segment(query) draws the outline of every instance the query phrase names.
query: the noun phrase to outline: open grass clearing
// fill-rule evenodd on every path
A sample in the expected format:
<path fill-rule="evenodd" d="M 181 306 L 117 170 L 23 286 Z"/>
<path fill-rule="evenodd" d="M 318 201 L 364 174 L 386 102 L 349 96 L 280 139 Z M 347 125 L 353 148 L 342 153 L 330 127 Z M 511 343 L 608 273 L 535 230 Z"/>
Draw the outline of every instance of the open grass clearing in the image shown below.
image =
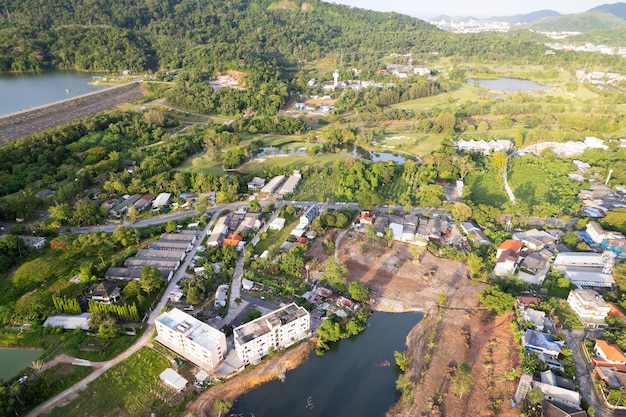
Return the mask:
<path fill-rule="evenodd" d="M 165 388 L 158 379 L 158 375 L 169 366 L 168 360 L 152 349 L 143 348 L 123 362 L 115 366 L 91 383 L 83 393 L 67 405 L 53 410 L 50 415 L 51 417 L 80 416 L 103 417 L 108 416 L 130 416 L 148 415 L 152 412 L 163 415 L 158 411 L 168 409 L 167 399 L 173 396 L 171 392 Z"/>
<path fill-rule="evenodd" d="M 342 161 L 352 156 L 347 155 L 336 154 L 321 154 L 313 156 L 303 155 L 290 155 L 260 158 L 254 159 L 239 167 L 238 171 L 245 173 L 261 173 L 264 169 L 276 166 L 283 168 L 301 169 L 305 166 L 331 167 L 337 160 Z"/>
<path fill-rule="evenodd" d="M 468 193 L 468 197 L 476 204 L 483 204 L 497 207 L 502 205 L 508 201 L 504 188 L 503 180 L 500 175 L 491 170 L 482 171 L 472 173 L 465 179 L 465 185 L 464 194 Z"/>
<path fill-rule="evenodd" d="M 465 84 L 463 84 L 449 92 L 422 98 L 399 103 L 392 106 L 392 107 L 417 111 L 429 109 L 438 105 L 461 101 L 462 102 L 469 100 L 476 100 L 480 98 L 479 93 L 479 88 Z"/>
<path fill-rule="evenodd" d="M 402 154 L 403 152 L 422 157 L 438 149 L 443 141 L 445 136 L 442 134 L 429 134 L 401 131 L 395 132 L 391 130 L 387 130 L 384 139 L 378 140 L 378 144 L 375 148 L 376 151 L 391 151 L 395 150 Z"/>
<path fill-rule="evenodd" d="M 287 238 L 290 234 L 295 228 L 299 222 L 299 219 L 293 216 L 287 216 L 285 226 L 282 230 L 272 230 L 268 229 L 266 238 L 259 241 L 255 247 L 254 245 L 254 253 L 260 255 L 266 250 L 270 251 L 273 249 L 278 249 Z"/>
<path fill-rule="evenodd" d="M 294 201 L 307 201 L 330 202 L 334 200 L 336 194 L 338 181 L 333 174 L 328 175 L 322 172 L 307 175 L 298 186 L 295 193 L 292 198 Z"/>
<path fill-rule="evenodd" d="M 208 161 L 206 158 L 206 152 L 202 152 L 191 156 L 184 161 L 177 169 L 178 171 L 185 172 L 212 174 L 218 176 L 223 176 L 225 172 L 222 167 L 222 163 L 219 161 Z"/>

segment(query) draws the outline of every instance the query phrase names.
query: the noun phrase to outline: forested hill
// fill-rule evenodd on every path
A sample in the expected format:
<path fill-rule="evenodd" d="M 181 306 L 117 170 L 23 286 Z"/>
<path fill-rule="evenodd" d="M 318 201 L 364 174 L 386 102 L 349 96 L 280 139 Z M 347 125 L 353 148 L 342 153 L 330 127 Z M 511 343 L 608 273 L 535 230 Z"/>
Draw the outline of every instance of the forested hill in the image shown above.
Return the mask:
<path fill-rule="evenodd" d="M 355 52 L 369 53 L 410 48 L 423 38 L 422 33 L 438 31 L 434 27 L 421 20 L 394 13 L 379 13 L 324 3 L 317 0 L 275 3 L 267 0 L 4 0 L 0 6 L 0 70 L 26 70 L 52 67 L 97 70 L 159 68 L 169 69 L 206 62 L 235 60 L 253 55 L 265 61 L 290 62 L 320 58 L 332 51 L 343 51 L 349 61 Z"/>
<path fill-rule="evenodd" d="M 372 70 L 381 56 L 392 52 L 421 54 L 430 54 L 435 51 L 442 55 L 460 54 L 477 59 L 500 59 L 505 54 L 509 56 L 533 55 L 541 52 L 540 45 L 503 38 L 483 37 L 472 38 L 443 33 L 424 21 L 395 13 L 383 13 L 326 3 L 319 1 L 225 0 L 3 0 L 0 4 L 0 71 L 20 71 L 50 68 L 72 68 L 84 70 L 167 69 L 190 67 L 218 70 L 234 67 L 233 63 L 261 61 L 275 67 L 294 66 L 299 63 L 327 57 L 331 54 L 340 55 L 342 64 Z"/>

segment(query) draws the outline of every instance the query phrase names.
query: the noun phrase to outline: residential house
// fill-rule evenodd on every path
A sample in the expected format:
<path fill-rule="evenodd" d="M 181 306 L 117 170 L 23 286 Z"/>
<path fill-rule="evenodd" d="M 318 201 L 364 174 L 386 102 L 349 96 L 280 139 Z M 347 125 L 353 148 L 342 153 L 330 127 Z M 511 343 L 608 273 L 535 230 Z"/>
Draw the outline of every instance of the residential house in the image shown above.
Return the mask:
<path fill-rule="evenodd" d="M 407 215 L 404 221 L 401 240 L 407 242 L 411 242 L 415 240 L 415 236 L 417 232 L 419 220 L 417 216 Z"/>
<path fill-rule="evenodd" d="M 135 268 L 113 267 L 109 267 L 105 273 L 104 278 L 108 280 L 116 280 L 123 281 L 140 280 L 142 272 L 142 268 Z M 173 271 L 169 270 L 159 270 L 165 281 L 169 282 L 173 275 Z"/>
<path fill-rule="evenodd" d="M 512 251 L 517 254 L 519 254 L 521 250 L 523 245 L 521 241 L 510 239 L 503 241 L 503 243 L 497 248 L 496 257 L 497 260 L 500 257 L 502 253 L 508 250 Z"/>
<path fill-rule="evenodd" d="M 594 290 L 579 290 L 581 289 L 571 291 L 568 296 L 567 301 L 586 328 L 606 327 L 605 319 L 610 311 L 610 307 Z"/>
<path fill-rule="evenodd" d="M 237 233 L 233 233 L 223 240 L 222 245 L 225 246 L 232 246 L 236 248 L 240 247 L 239 246 L 243 241 L 243 237 Z"/>
<path fill-rule="evenodd" d="M 227 295 L 229 286 L 227 284 L 223 284 L 218 286 L 215 297 L 214 305 L 216 308 L 225 307 L 227 303 Z"/>
<path fill-rule="evenodd" d="M 159 379 L 165 383 L 168 386 L 181 393 L 185 388 L 188 382 L 188 381 L 175 371 L 171 368 L 167 368 L 159 375 Z"/>
<path fill-rule="evenodd" d="M 61 326 L 67 330 L 73 330 L 79 328 L 85 330 L 89 330 L 89 324 L 88 324 L 91 313 L 87 312 L 77 315 L 60 315 L 50 316 L 44 321 L 43 327 L 57 327 Z"/>
<path fill-rule="evenodd" d="M 215 368 L 224 358 L 227 348 L 225 334 L 176 308 L 175 308 L 158 316 L 155 322 L 157 333 L 155 340 L 169 349 L 198 366 L 209 371 Z"/>
<path fill-rule="evenodd" d="M 233 330 L 235 350 L 242 361 L 246 364 L 256 364 L 272 350 L 278 350 L 288 347 L 301 340 L 310 336 L 311 332 L 309 311 L 300 306 L 292 303 L 288 305 L 238 327 Z"/>
<path fill-rule="evenodd" d="M 387 217 L 383 216 L 379 216 L 375 218 L 374 223 L 374 228 L 375 226 L 377 236 L 382 237 L 384 237 L 385 233 L 385 230 L 388 224 L 389 219 Z"/>
<path fill-rule="evenodd" d="M 32 236 L 22 235 L 17 236 L 23 241 L 24 245 L 39 250 L 45 247 L 47 240 L 45 237 Z"/>
<path fill-rule="evenodd" d="M 280 175 L 273 178 L 264 186 L 260 189 L 260 194 L 265 194 L 269 195 L 274 194 L 279 190 L 286 178 L 284 175 Z"/>
<path fill-rule="evenodd" d="M 369 224 L 373 225 L 375 221 L 373 217 L 371 216 L 369 211 L 363 211 L 360 216 L 359 219 L 359 223 L 363 225 L 368 224 Z"/>
<path fill-rule="evenodd" d="M 136 257 L 143 258 L 171 259 L 177 259 L 181 261 L 185 258 L 186 254 L 185 250 L 161 250 L 158 248 L 153 248 L 151 249 L 139 249 L 136 254 Z"/>
<path fill-rule="evenodd" d="M 524 232 L 517 232 L 513 234 L 512 238 L 515 240 L 521 241 L 526 247 L 534 251 L 539 251 L 547 245 L 555 244 L 556 239 L 553 235 L 547 232 L 535 229 L 531 229 Z"/>
<path fill-rule="evenodd" d="M 280 197 L 294 193 L 296 188 L 300 182 L 302 178 L 300 171 L 294 170 L 292 175 L 288 177 L 286 181 L 282 185 L 279 189 L 277 193 Z"/>
<path fill-rule="evenodd" d="M 153 241 L 148 244 L 148 249 L 158 249 L 164 251 L 181 251 L 189 252 L 193 248 L 193 244 L 189 243 L 185 241 L 174 241 L 160 238 L 162 239 Z"/>
<path fill-rule="evenodd" d="M 142 268 L 148 266 L 156 268 L 160 270 L 164 270 L 173 271 L 177 269 L 180 265 L 180 260 L 173 258 L 169 259 L 147 258 L 139 257 L 130 257 L 124 262 L 124 266 L 128 268 Z"/>
<path fill-rule="evenodd" d="M 521 310 L 522 310 L 531 306 L 539 306 L 541 302 L 541 299 L 537 297 L 531 296 L 518 296 L 516 300 L 516 307 Z"/>
<path fill-rule="evenodd" d="M 304 229 L 308 228 L 314 219 L 319 216 L 321 212 L 319 205 L 313 204 L 304 212 L 300 218 L 300 220 L 298 228 Z"/>
<path fill-rule="evenodd" d="M 166 206 L 170 203 L 172 195 L 171 193 L 160 193 L 154 200 L 152 203 L 153 208 L 156 209 Z"/>
<path fill-rule="evenodd" d="M 252 230 L 256 230 L 260 229 L 261 225 L 261 219 L 263 215 L 262 213 L 246 213 L 242 221 L 237 228 L 235 232 L 242 233 L 248 233 L 252 231 Z"/>
<path fill-rule="evenodd" d="M 532 252 L 532 253 L 525 254 L 519 266 L 519 272 L 518 277 L 522 280 L 531 284 L 542 285 L 543 282 L 550 268 L 549 262 L 540 254 Z"/>
<path fill-rule="evenodd" d="M 481 228 L 473 221 L 460 222 L 461 228 L 466 235 L 471 239 L 475 241 L 480 245 L 488 244 L 492 243 L 485 235 Z"/>
<path fill-rule="evenodd" d="M 587 412 L 583 410 L 579 407 L 569 406 L 553 400 L 544 399 L 542 403 L 542 410 L 543 416 L 548 417 L 587 417 Z"/>
<path fill-rule="evenodd" d="M 269 224 L 268 228 L 272 230 L 281 230 L 284 228 L 286 220 L 285 218 L 281 218 L 277 217 Z"/>
<path fill-rule="evenodd" d="M 196 239 L 197 239 L 196 235 L 197 234 L 193 232 L 191 233 L 186 233 L 182 232 L 184 233 L 168 233 L 161 235 L 160 240 L 177 241 L 186 242 L 191 244 L 195 243 Z"/>
<path fill-rule="evenodd" d="M 608 363 L 612 365 L 626 365 L 626 355 L 622 351 L 617 345 L 611 344 L 603 340 L 599 339 L 594 339 L 594 351 L 596 355 L 601 358 Z"/>
<path fill-rule="evenodd" d="M 502 250 L 498 249 L 499 256 L 497 258 L 493 273 L 497 276 L 505 276 L 514 274 L 516 270 L 519 258 L 519 254 L 509 249 Z"/>
<path fill-rule="evenodd" d="M 154 197 L 152 194 L 145 194 L 139 199 L 134 203 L 134 207 L 139 211 L 141 211 L 149 207 Z"/>
<path fill-rule="evenodd" d="M 121 297 L 120 291 L 120 287 L 112 283 L 108 282 L 101 282 L 92 284 L 88 291 L 87 298 L 93 301 L 104 304 L 111 304 L 115 303 L 119 301 Z"/>
<path fill-rule="evenodd" d="M 138 194 L 133 195 L 128 197 L 110 209 L 109 213 L 116 217 L 120 217 L 126 212 L 127 212 L 129 207 L 132 206 L 142 198 L 142 196 Z"/>
<path fill-rule="evenodd" d="M 228 232 L 228 228 L 226 224 L 227 216 L 222 216 L 217 220 L 209 237 L 207 240 L 206 245 L 215 247 L 221 245 L 223 239 Z"/>
<path fill-rule="evenodd" d="M 522 343 L 523 343 L 525 349 L 531 351 L 557 358 L 561 351 L 561 346 L 553 340 L 551 335 L 534 330 L 529 329 L 524 332 Z"/>
<path fill-rule="evenodd" d="M 537 331 L 542 332 L 544 331 L 544 324 L 546 317 L 545 312 L 537 310 L 530 308 L 525 308 L 522 313 L 522 320 L 530 322 L 534 324 Z"/>
<path fill-rule="evenodd" d="M 544 395 L 545 400 L 571 407 L 579 407 L 581 397 L 578 392 L 541 382 L 537 381 L 533 381 L 532 384 L 533 388 L 540 388 Z"/>

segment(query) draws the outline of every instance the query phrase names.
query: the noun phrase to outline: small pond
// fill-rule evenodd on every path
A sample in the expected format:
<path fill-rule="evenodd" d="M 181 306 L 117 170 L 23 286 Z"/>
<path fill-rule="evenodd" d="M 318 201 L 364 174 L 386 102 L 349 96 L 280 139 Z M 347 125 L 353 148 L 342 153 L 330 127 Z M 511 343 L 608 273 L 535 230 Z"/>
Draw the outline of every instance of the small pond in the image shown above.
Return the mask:
<path fill-rule="evenodd" d="M 367 160 L 374 162 L 388 161 L 392 161 L 398 164 L 402 164 L 406 161 L 405 157 L 388 152 L 373 152 L 361 147 L 355 146 L 352 151 L 342 150 L 341 154 L 347 154 L 355 158 Z M 260 148 L 258 153 L 254 156 L 262 158 L 280 156 L 301 156 L 307 153 L 305 148 L 296 148 L 292 147 L 286 148 L 270 146 Z"/>
<path fill-rule="evenodd" d="M 492 80 L 482 79 L 468 79 L 466 83 L 473 85 L 478 85 L 492 90 L 501 91 L 520 91 L 524 92 L 545 91 L 554 87 L 539 84 L 533 81 L 504 77 L 501 78 Z"/>
<path fill-rule="evenodd" d="M 287 373 L 285 382 L 271 381 L 245 394 L 236 400 L 231 413 L 235 415 L 262 417 L 314 417 L 347 416 L 380 417 L 384 415 L 398 398 L 395 382 L 399 375 L 399 370 L 395 364 L 394 351 L 405 351 L 406 335 L 424 316 L 420 313 L 407 313 L 397 314 L 377 312 L 373 314 L 366 330 L 354 338 L 339 341 L 334 348 L 320 357 L 313 354 L 299 367 Z"/>
<path fill-rule="evenodd" d="M 41 356 L 42 351 L 33 349 L 5 348 L 0 348 L 0 380 L 6 381 L 16 376 L 21 371 L 27 368 L 30 364 Z"/>

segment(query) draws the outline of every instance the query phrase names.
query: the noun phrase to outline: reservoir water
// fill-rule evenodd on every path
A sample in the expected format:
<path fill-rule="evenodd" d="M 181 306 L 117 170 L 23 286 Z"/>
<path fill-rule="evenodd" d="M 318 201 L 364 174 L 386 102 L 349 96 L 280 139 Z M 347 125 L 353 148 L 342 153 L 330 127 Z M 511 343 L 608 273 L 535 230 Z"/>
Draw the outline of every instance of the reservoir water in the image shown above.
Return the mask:
<path fill-rule="evenodd" d="M 3 115 L 54 102 L 107 88 L 107 85 L 94 85 L 88 84 L 96 74 L 72 71 L 50 71 L 48 72 L 26 73 L 10 73 L 0 74 L 0 115 Z"/>
<path fill-rule="evenodd" d="M 35 360 L 41 355 L 42 351 L 30 349 L 8 348 L 0 348 L 0 380 L 8 381 L 10 379 L 14 377 L 21 371 L 25 369 Z"/>
<path fill-rule="evenodd" d="M 519 91 L 526 92 L 543 91 L 551 89 L 551 86 L 542 85 L 533 81 L 504 77 L 492 80 L 490 79 L 468 79 L 466 83 L 473 85 L 478 85 L 492 90 L 503 91 Z"/>
<path fill-rule="evenodd" d="M 383 417 L 397 399 L 395 382 L 400 372 L 395 364 L 394 351 L 406 351 L 406 337 L 409 332 L 424 316 L 420 313 L 374 313 L 366 330 L 352 339 L 342 340 L 332 349 L 319 357 L 314 353 L 299 367 L 287 373 L 285 382 L 271 381 L 240 397 L 235 402 L 231 413 L 235 415 L 262 417 L 321 417 L 338 416 Z"/>

